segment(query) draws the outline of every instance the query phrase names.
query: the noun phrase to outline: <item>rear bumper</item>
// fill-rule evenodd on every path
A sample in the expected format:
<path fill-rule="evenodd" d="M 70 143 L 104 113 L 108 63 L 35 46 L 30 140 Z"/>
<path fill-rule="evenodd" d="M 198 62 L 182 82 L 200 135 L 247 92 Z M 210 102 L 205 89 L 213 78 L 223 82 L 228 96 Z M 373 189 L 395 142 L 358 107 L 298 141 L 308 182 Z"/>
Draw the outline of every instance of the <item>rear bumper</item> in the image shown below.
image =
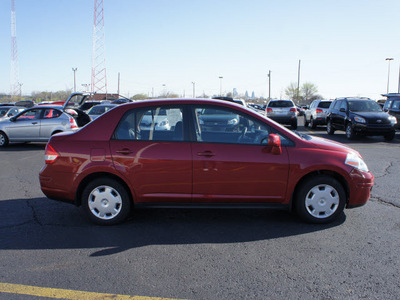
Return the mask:
<path fill-rule="evenodd" d="M 267 117 L 281 124 L 285 124 L 289 125 L 295 122 L 297 122 L 297 116 L 273 116 L 267 115 Z"/>
<path fill-rule="evenodd" d="M 59 174 L 56 176 L 47 176 L 43 175 L 43 170 L 39 176 L 40 185 L 42 191 L 49 199 L 75 204 L 75 194 L 72 190 L 72 182 L 66 178 L 68 176 L 63 176 Z M 56 180 L 56 178 L 63 178 L 63 180 Z"/>

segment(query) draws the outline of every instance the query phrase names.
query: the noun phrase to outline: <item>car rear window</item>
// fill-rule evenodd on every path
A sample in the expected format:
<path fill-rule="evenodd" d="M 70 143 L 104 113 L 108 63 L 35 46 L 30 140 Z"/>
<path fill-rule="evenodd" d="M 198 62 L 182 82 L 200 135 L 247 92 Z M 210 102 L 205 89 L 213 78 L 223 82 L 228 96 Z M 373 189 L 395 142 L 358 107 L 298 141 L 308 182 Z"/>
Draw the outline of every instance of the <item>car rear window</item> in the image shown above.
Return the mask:
<path fill-rule="evenodd" d="M 318 106 L 320 108 L 329 108 L 331 104 L 331 102 L 320 102 Z"/>
<path fill-rule="evenodd" d="M 272 101 L 267 105 L 270 107 L 292 107 L 295 105 L 290 101 Z"/>

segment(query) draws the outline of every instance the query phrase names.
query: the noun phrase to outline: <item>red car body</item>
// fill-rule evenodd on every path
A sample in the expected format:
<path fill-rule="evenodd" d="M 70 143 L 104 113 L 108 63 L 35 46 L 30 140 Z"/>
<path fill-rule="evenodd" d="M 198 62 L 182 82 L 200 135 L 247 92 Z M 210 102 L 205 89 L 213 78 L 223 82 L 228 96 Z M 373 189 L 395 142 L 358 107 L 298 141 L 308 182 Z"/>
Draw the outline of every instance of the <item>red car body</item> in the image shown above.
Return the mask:
<path fill-rule="evenodd" d="M 85 186 L 99 178 L 109 178 L 117 182 L 126 190 L 131 206 L 178 207 L 263 207 L 296 208 L 297 194 L 301 193 L 309 181 L 318 177 L 331 178 L 342 187 L 345 195 L 343 206 L 352 207 L 364 205 L 370 197 L 370 191 L 374 183 L 374 178 L 371 172 L 344 163 L 349 154 L 361 158 L 358 152 L 342 144 L 315 137 L 304 138 L 269 119 L 238 105 L 217 100 L 181 99 L 168 99 L 144 101 L 123 105 L 113 109 L 74 133 L 53 135 L 47 146 L 46 153 L 46 164 L 40 172 L 40 182 L 42 191 L 48 198 L 72 203 L 78 205 L 84 204 Z M 126 140 L 115 138 L 115 132 L 119 125 L 122 117 L 131 111 L 149 107 L 170 106 L 181 106 L 185 115 L 187 108 L 197 105 L 232 110 L 245 117 L 264 124 L 276 133 L 268 136 L 268 143 L 248 144 L 217 142 L 200 142 L 194 132 L 195 121 L 184 116 L 184 137 L 182 141 L 144 140 Z M 318 221 L 318 217 L 313 219 L 303 218 L 308 221 L 325 222 L 335 218 L 322 218 Z M 280 145 L 281 140 L 290 141 L 289 145 Z M 100 220 L 100 224 L 108 224 Z M 111 220 L 110 224 L 117 223 Z"/>

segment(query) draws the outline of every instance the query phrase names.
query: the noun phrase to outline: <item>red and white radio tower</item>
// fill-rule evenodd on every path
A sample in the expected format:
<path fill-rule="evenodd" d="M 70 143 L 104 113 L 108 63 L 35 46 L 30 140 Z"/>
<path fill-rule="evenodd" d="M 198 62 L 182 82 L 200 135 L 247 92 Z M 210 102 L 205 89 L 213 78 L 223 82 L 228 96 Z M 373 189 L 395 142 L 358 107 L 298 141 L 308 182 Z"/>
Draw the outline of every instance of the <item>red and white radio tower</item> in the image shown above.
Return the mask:
<path fill-rule="evenodd" d="M 18 97 L 21 97 L 21 88 L 22 84 L 19 81 L 19 72 L 18 57 L 17 48 L 16 29 L 16 25 L 15 4 L 15 0 L 11 0 L 11 61 L 10 84 L 10 95 L 13 100 Z"/>
<path fill-rule="evenodd" d="M 105 42 L 104 23 L 104 19 L 103 0 L 94 0 L 94 16 L 93 39 L 92 66 L 91 91 L 94 92 L 98 92 L 107 93 L 106 65 L 105 62 Z"/>

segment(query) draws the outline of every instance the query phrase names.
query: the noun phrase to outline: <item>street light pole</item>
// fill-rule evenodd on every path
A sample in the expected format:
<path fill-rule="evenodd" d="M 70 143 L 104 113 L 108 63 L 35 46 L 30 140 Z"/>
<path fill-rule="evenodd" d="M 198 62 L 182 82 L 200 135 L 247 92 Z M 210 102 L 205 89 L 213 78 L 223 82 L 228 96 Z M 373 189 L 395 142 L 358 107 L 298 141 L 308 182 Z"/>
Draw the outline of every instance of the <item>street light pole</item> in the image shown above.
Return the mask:
<path fill-rule="evenodd" d="M 268 74 L 269 82 L 269 93 L 268 100 L 272 99 L 271 98 L 271 71 L 270 69 Z"/>
<path fill-rule="evenodd" d="M 220 82 L 220 96 L 222 96 L 222 81 L 223 77 L 221 76 L 219 76 Z"/>
<path fill-rule="evenodd" d="M 77 68 L 72 68 L 72 69 L 74 73 L 74 92 L 76 92 L 76 74 Z"/>
<path fill-rule="evenodd" d="M 386 61 L 388 61 L 388 74 L 387 89 L 387 93 L 389 93 L 389 87 L 390 71 L 390 61 L 395 60 L 392 58 L 386 58 Z"/>
<path fill-rule="evenodd" d="M 193 88 L 193 98 L 195 98 L 195 82 L 192 82 Z"/>

